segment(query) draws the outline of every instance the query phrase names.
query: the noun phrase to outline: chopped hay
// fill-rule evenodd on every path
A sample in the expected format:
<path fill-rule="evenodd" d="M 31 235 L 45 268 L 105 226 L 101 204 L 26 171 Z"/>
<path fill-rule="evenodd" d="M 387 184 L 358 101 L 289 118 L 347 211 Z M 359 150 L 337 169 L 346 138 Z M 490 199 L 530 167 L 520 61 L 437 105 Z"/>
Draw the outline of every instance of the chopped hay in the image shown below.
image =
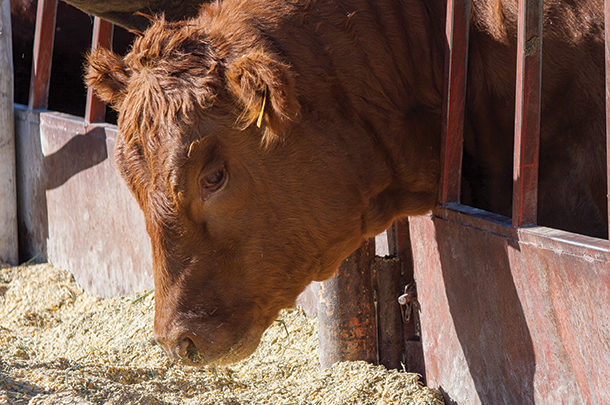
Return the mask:
<path fill-rule="evenodd" d="M 45 265 L 0 268 L 0 404 L 283 404 L 442 404 L 441 393 L 422 385 L 418 375 L 391 370 L 361 362 L 342 362 L 327 370 L 320 370 L 317 358 L 317 337 L 316 320 L 307 317 L 300 309 L 285 311 L 264 335 L 261 345 L 250 358 L 232 366 L 195 368 L 172 363 L 155 343 L 152 334 L 154 294 L 149 291 L 126 297 L 103 299 L 84 293 L 68 272 Z"/>

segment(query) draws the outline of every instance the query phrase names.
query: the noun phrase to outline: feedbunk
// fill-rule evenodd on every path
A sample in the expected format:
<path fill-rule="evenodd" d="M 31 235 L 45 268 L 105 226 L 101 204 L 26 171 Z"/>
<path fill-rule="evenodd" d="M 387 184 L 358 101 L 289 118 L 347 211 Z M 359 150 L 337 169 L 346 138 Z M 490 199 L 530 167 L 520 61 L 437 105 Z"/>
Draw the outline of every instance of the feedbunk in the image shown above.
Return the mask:
<path fill-rule="evenodd" d="M 374 262 L 374 243 L 368 242 L 347 260 L 336 277 L 313 289 L 313 304 L 318 306 L 321 325 L 321 360 L 324 365 L 343 359 L 365 359 L 395 366 L 403 360 L 408 369 L 424 373 L 428 384 L 442 389 L 449 403 L 609 403 L 610 356 L 608 342 L 610 245 L 607 240 L 536 226 L 542 42 L 542 0 L 519 0 L 519 11 L 512 219 L 460 204 L 460 189 L 468 45 L 470 0 L 447 0 L 447 50 L 440 203 L 430 215 L 399 221 L 389 232 L 390 253 L 402 259 Z M 39 0 L 29 106 L 16 108 L 21 256 L 40 256 L 72 271 L 83 286 L 101 295 L 113 295 L 151 286 L 150 251 L 141 213 L 107 158 L 113 148 L 117 127 L 104 124 L 105 106 L 88 90 L 85 119 L 47 111 L 57 0 Z M 96 17 L 94 25 L 93 46 L 111 47 L 113 25 Z M 610 34 L 606 32 L 607 131 L 610 150 Z M 417 283 L 417 302 L 412 291 L 401 297 L 414 311 L 403 310 L 403 325 L 396 298 L 413 278 Z M 610 2 L 605 1 L 606 27 L 610 24 Z"/>
<path fill-rule="evenodd" d="M 607 383 L 610 373 L 609 331 L 610 245 L 608 241 L 535 225 L 537 218 L 538 160 L 540 122 L 543 0 L 519 0 L 512 219 L 460 205 L 460 187 L 470 5 L 470 0 L 449 0 L 447 8 L 447 80 L 440 203 L 431 216 L 410 219 L 415 274 L 421 308 L 421 334 L 428 385 L 443 387 L 446 399 L 462 403 L 609 403 L 610 399 Z M 606 82 L 607 150 L 610 157 L 610 30 L 606 30 Z M 605 25 L 610 27 L 610 2 L 605 1 Z"/>

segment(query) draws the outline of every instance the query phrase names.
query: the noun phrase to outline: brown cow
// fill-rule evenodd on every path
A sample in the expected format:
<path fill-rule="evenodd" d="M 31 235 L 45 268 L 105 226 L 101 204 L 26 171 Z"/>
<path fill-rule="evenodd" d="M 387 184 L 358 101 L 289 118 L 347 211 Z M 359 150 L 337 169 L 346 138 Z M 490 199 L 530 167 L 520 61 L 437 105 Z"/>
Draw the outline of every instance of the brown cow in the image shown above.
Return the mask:
<path fill-rule="evenodd" d="M 153 249 L 156 293 L 155 335 L 171 356 L 193 363 L 228 363 L 249 355 L 280 309 L 291 305 L 309 282 L 329 278 L 340 263 L 365 239 L 385 229 L 395 217 L 425 213 L 433 207 L 437 197 L 444 51 L 444 0 L 376 0 L 226 0 L 203 7 L 198 18 L 178 23 L 157 19 L 124 58 L 103 49 L 90 56 L 87 82 L 119 111 L 121 138 L 116 141 L 116 163 L 143 209 Z M 542 222 L 596 234 L 604 233 L 604 203 L 602 2 L 577 0 L 567 3 L 558 0 L 546 2 L 546 23 L 540 202 Z M 506 213 L 511 189 L 512 121 L 514 105 L 516 0 L 473 2 L 465 171 L 470 200 L 484 208 Z"/>

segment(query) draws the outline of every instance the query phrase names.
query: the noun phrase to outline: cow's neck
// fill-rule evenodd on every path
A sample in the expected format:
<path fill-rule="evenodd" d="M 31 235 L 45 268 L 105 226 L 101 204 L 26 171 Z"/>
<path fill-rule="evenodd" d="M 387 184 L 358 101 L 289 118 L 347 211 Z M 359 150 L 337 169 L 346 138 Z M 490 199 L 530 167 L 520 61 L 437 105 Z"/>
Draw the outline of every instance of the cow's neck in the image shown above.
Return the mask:
<path fill-rule="evenodd" d="M 363 215 L 363 230 L 367 237 L 381 231 L 397 216 L 423 213 L 432 208 L 437 199 L 442 84 L 444 56 L 444 2 L 425 0 L 380 0 L 375 2 L 355 0 L 351 8 L 343 2 L 345 9 L 339 13 L 341 17 L 334 21 L 313 14 L 309 23 L 318 31 L 310 50 L 314 63 L 309 60 L 295 66 L 299 74 L 300 92 L 319 92 L 316 98 L 328 104 L 310 107 L 315 119 L 324 119 L 324 111 L 328 111 L 328 119 L 344 118 L 347 128 L 355 128 L 354 133 L 336 134 L 346 150 L 352 149 L 360 161 L 354 164 L 359 177 L 368 181 L 366 187 L 368 207 Z M 337 6 L 331 1 L 329 10 Z M 315 71 L 309 70 L 312 65 L 319 69 Z"/>

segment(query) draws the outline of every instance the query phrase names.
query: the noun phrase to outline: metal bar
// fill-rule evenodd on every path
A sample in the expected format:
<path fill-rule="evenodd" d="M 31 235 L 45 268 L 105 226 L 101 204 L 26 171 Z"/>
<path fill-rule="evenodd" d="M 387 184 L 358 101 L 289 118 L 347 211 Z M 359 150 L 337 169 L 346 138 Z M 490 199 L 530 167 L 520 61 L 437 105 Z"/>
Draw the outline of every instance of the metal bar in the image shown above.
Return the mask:
<path fill-rule="evenodd" d="M 376 315 L 372 274 L 372 264 L 375 253 L 374 240 L 366 240 L 360 248 L 349 256 L 341 265 L 335 276 L 320 284 L 318 313 L 319 333 L 319 357 L 322 368 L 326 368 L 339 361 L 362 360 L 373 363 L 377 363 Z"/>
<path fill-rule="evenodd" d="M 18 241 L 17 188 L 15 134 L 13 95 L 14 84 L 10 3 L 8 0 L 0 0 L 0 69 L 1 73 L 0 78 L 0 262 L 6 262 L 16 265 L 19 260 L 18 249 Z"/>
<path fill-rule="evenodd" d="M 608 218 L 609 240 L 610 238 L 610 0 L 604 0 L 605 18 L 605 64 L 606 86 L 606 131 L 607 163 L 607 187 L 608 209 Z"/>
<path fill-rule="evenodd" d="M 397 220 L 386 230 L 386 234 L 388 249 L 388 256 L 399 256 L 399 250 L 400 248 L 398 231 L 399 233 L 399 222 L 402 220 Z"/>
<path fill-rule="evenodd" d="M 465 101 L 467 74 L 469 26 L 470 8 L 470 0 L 447 0 L 446 34 L 447 42 L 445 65 L 445 80 L 443 111 L 442 141 L 441 148 L 441 185 L 439 199 L 441 204 L 460 201 L 461 172 L 463 149 L 463 140 Z"/>
<path fill-rule="evenodd" d="M 403 361 L 403 350 L 404 344 L 402 319 L 400 306 L 397 298 L 402 294 L 401 281 L 401 265 L 400 258 L 396 257 L 376 257 L 373 264 L 375 281 L 375 289 L 377 293 L 377 334 L 379 363 L 390 369 L 400 369 Z"/>
<path fill-rule="evenodd" d="M 408 371 L 425 375 L 425 369 L 423 359 L 423 351 L 419 331 L 418 310 L 413 310 L 417 304 L 395 307 L 406 291 L 415 292 L 415 286 L 413 272 L 413 259 L 408 217 L 394 222 L 392 226 L 386 231 L 388 244 L 388 258 L 375 257 L 375 271 L 377 298 L 379 363 L 384 365 L 388 368 L 396 368 L 396 359 L 401 356 L 399 363 Z M 401 348 L 398 348 L 395 342 L 399 337 L 401 341 Z M 400 331 L 396 331 L 396 323 L 400 327 Z M 398 316 L 398 323 L 394 320 Z"/>
<path fill-rule="evenodd" d="M 94 20 L 92 43 L 92 50 L 100 48 L 112 49 L 112 44 L 114 28 L 113 24 L 96 16 Z M 85 122 L 104 122 L 105 118 L 106 107 L 105 103 L 98 98 L 90 87 L 87 90 L 85 117 Z"/>
<path fill-rule="evenodd" d="M 498 236 L 531 244 L 530 239 L 534 237 L 539 239 L 543 238 L 547 239 L 548 243 L 535 245 L 539 248 L 556 251 L 558 254 L 582 257 L 586 257 L 591 261 L 601 260 L 600 257 L 605 257 L 610 249 L 608 241 L 598 238 L 540 226 L 530 227 L 517 229 L 512 227 L 510 219 L 501 215 L 458 204 L 450 204 L 446 207 L 438 207 L 433 212 L 433 217 L 464 228 L 474 228 L 492 235 Z M 561 247 L 557 247 L 556 243 L 560 243 Z"/>
<path fill-rule="evenodd" d="M 538 173 L 538 166 L 541 99 L 541 80 L 543 17 L 543 0 L 519 0 L 518 7 L 519 18 L 518 23 L 517 65 L 516 86 L 515 129 L 513 175 L 513 197 L 512 214 L 513 226 L 518 227 L 527 224 L 535 224 L 537 219 Z"/>
<path fill-rule="evenodd" d="M 57 4 L 57 0 L 39 0 L 37 8 L 36 24 L 33 51 L 33 55 L 32 72 L 30 82 L 30 89 L 28 105 L 30 109 L 46 109 L 48 106 L 48 98 L 54 38 Z"/>
<path fill-rule="evenodd" d="M 419 312 L 416 300 L 416 288 L 414 276 L 413 247 L 409 226 L 410 218 L 404 218 L 395 222 L 395 227 L 397 246 L 397 255 L 399 256 L 401 264 L 401 280 L 400 284 L 402 289 L 401 294 L 408 292 L 415 293 L 415 301 L 412 305 L 402 306 L 403 324 L 404 350 L 404 357 L 403 361 L 406 371 L 418 373 L 425 377 L 425 369 L 423 349 L 420 336 L 419 319 Z"/>

